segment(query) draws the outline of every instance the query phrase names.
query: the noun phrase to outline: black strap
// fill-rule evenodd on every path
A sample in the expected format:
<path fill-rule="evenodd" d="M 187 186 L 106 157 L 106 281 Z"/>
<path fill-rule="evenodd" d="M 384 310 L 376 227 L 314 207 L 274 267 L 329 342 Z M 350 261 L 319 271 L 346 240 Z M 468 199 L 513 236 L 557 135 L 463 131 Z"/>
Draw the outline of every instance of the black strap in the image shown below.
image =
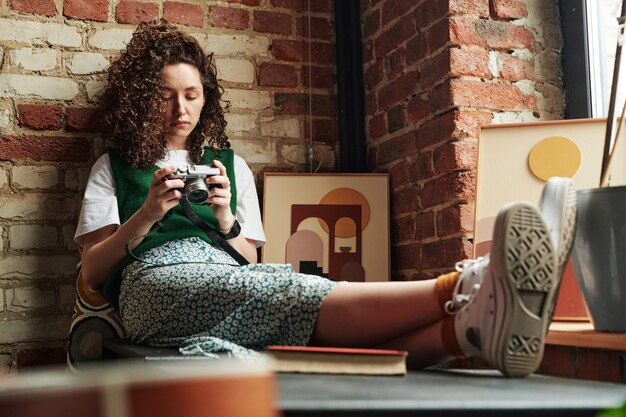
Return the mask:
<path fill-rule="evenodd" d="M 187 217 L 199 228 L 203 231 L 219 246 L 241 265 L 248 265 L 249 261 L 244 257 L 224 239 L 214 230 L 208 226 L 205 222 L 201 220 L 193 210 L 186 198 L 184 196 L 180 199 L 180 203 Z"/>

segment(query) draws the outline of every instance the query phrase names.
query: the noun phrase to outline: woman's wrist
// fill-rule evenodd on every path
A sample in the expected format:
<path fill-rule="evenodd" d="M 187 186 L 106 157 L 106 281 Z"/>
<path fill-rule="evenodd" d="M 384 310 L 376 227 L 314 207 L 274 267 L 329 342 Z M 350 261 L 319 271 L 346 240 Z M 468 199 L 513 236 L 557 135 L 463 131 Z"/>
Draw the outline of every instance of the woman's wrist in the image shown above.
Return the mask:
<path fill-rule="evenodd" d="M 222 227 L 221 221 L 220 223 L 219 221 L 217 226 L 218 230 L 221 234 L 228 234 L 232 229 L 236 221 L 236 216 L 233 215 L 231 219 L 227 222 L 225 222 L 226 226 Z"/>

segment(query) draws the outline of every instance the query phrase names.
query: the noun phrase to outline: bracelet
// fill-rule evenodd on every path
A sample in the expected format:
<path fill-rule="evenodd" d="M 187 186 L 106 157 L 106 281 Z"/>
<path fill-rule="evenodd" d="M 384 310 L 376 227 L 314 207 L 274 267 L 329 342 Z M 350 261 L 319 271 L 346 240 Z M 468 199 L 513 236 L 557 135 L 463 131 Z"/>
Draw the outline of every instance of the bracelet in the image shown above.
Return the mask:
<path fill-rule="evenodd" d="M 238 237 L 241 232 L 241 228 L 236 218 L 235 219 L 232 225 L 229 229 L 227 233 L 224 233 L 218 226 L 218 232 L 221 237 L 226 240 L 232 239 Z"/>
<path fill-rule="evenodd" d="M 219 224 L 219 222 L 217 227 L 219 232 L 222 234 L 228 234 L 228 232 L 230 232 L 234 225 L 237 220 L 236 221 L 236 216 L 233 216 L 233 220 L 229 227 L 225 229 L 220 228 Z"/>

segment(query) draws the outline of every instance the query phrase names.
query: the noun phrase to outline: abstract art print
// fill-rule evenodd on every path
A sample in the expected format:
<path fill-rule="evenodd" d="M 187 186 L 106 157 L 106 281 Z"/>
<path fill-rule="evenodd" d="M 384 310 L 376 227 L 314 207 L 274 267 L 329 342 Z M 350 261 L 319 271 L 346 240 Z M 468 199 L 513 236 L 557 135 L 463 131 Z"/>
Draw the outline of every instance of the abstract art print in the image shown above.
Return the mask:
<path fill-rule="evenodd" d="M 571 177 L 577 189 L 594 188 L 599 185 L 606 119 L 579 119 L 518 124 L 506 124 L 482 126 L 479 137 L 474 240 L 474 257 L 482 256 L 489 253 L 495 219 L 500 208 L 508 202 L 522 200 L 537 204 L 546 181 L 552 176 Z M 556 319 L 585 319 L 587 315 L 576 283 L 571 259 L 565 271 L 555 315 Z M 610 180 L 611 185 L 626 185 L 626 149 L 616 149 L 620 159 L 613 164 Z M 622 148 L 625 142 L 622 138 L 617 148 Z"/>
<path fill-rule="evenodd" d="M 336 281 L 388 281 L 390 277 L 389 194 L 389 174 L 306 174 L 266 173 L 264 183 L 263 220 L 267 241 L 262 250 L 262 263 L 289 263 L 297 272 L 323 276 Z"/>

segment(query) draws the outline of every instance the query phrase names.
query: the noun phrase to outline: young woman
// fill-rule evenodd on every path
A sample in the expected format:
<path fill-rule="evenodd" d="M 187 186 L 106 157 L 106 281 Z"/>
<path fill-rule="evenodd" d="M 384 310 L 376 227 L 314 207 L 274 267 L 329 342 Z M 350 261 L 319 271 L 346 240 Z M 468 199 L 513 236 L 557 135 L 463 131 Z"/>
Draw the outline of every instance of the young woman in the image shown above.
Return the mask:
<path fill-rule="evenodd" d="M 571 224 L 559 220 L 576 212 L 570 198 L 551 198 L 544 204 L 562 209 L 552 222 L 557 225 L 554 232 L 548 229 L 540 213 L 528 203 L 514 203 L 503 208 L 496 221 L 491 257 L 458 263 L 456 272 L 426 281 L 367 283 L 334 282 L 321 277 L 295 273 L 289 265 L 257 265 L 256 249 L 265 241 L 252 171 L 229 147 L 214 64 L 192 37 L 167 24 L 141 24 L 127 47 L 109 69 L 108 86 L 101 97 L 105 126 L 102 134 L 116 145 L 95 162 L 88 182 L 75 239 L 82 248 L 83 275 L 92 288 L 99 289 L 118 308 L 125 327 L 134 341 L 163 346 L 178 346 L 184 354 L 213 354 L 226 351 L 240 357 L 271 344 L 392 348 L 409 351 L 409 364 L 419 368 L 457 356 L 480 355 L 506 375 L 517 376 L 534 372 L 540 364 L 547 329 L 560 279 L 563 254 L 569 254 L 573 232 Z M 171 175 L 177 168 L 195 164 L 216 167 L 219 174 L 205 178 L 211 190 L 205 202 L 192 208 L 200 217 L 251 263 L 241 267 L 187 218 L 180 204 L 186 182 Z M 569 195 L 573 192 L 568 181 L 553 185 Z M 551 232 L 560 238 L 553 247 Z"/>

